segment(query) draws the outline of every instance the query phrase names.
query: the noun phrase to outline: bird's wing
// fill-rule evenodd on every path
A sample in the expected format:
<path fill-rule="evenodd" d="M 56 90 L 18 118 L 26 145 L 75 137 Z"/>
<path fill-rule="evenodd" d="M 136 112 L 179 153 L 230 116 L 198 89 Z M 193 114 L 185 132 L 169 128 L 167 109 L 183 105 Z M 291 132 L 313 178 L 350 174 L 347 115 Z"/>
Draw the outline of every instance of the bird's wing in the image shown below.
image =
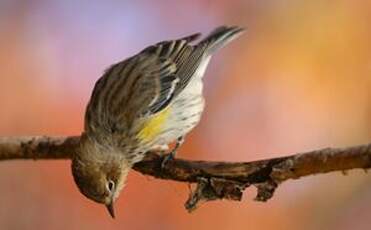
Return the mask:
<path fill-rule="evenodd" d="M 167 59 L 153 54 L 143 53 L 138 55 L 139 59 L 138 62 L 143 63 L 138 65 L 138 76 L 137 83 L 131 87 L 132 94 L 131 96 L 132 100 L 128 101 L 127 105 L 134 109 L 136 112 L 136 116 L 142 116 L 155 114 L 166 108 L 173 98 L 175 89 L 180 79 L 175 74 L 177 68 L 174 62 L 169 59 Z M 144 64 L 146 61 L 148 64 Z"/>
<path fill-rule="evenodd" d="M 86 113 L 86 118 L 85 129 L 92 131 L 96 128 L 103 129 L 110 132 L 115 132 L 116 129 L 129 129 L 129 127 L 138 116 L 162 110 L 171 101 L 175 86 L 179 80 L 175 75 L 176 65 L 169 59 L 162 58 L 157 55 L 149 53 L 141 53 L 126 60 L 116 64 L 110 67 L 96 84 L 93 91 Z"/>
<path fill-rule="evenodd" d="M 195 45 L 190 44 L 200 36 L 200 34 L 195 34 L 176 40 L 164 41 L 156 44 L 145 49 L 137 55 L 116 64 L 110 67 L 96 84 L 86 112 L 85 128 L 93 132 L 96 127 L 113 133 L 116 129 L 125 129 L 130 130 L 130 127 L 138 117 L 149 116 L 156 114 L 165 109 L 173 100 L 187 85 L 205 56 L 221 47 L 239 34 L 241 29 L 234 27 L 220 27 L 213 32 L 199 43 Z"/>
<path fill-rule="evenodd" d="M 177 96 L 187 85 L 202 61 L 203 56 L 207 46 L 193 46 L 191 43 L 201 36 L 200 32 L 177 40 L 163 41 L 158 43 L 143 50 L 141 53 L 145 53 L 154 54 L 159 56 L 159 58 L 168 59 L 174 63 L 176 67 L 175 75 L 178 79 L 175 89 L 173 93 L 173 98 Z M 152 106 L 149 110 L 153 113 L 159 112 L 161 107 L 156 106 Z"/>
<path fill-rule="evenodd" d="M 176 68 L 175 75 L 179 80 L 176 85 L 173 93 L 173 97 L 176 97 L 188 84 L 206 57 L 210 55 L 214 52 L 223 47 L 228 43 L 239 36 L 244 30 L 243 28 L 232 26 L 233 27 L 221 26 L 215 29 L 201 41 L 193 46 L 192 43 L 198 39 L 202 35 L 199 33 L 193 34 L 189 36 L 176 40 L 164 41 L 149 47 L 142 51 L 142 53 L 149 53 L 158 55 L 161 58 L 170 60 L 174 63 Z M 154 106 L 149 109 L 154 113 L 159 111 L 159 107 Z"/>

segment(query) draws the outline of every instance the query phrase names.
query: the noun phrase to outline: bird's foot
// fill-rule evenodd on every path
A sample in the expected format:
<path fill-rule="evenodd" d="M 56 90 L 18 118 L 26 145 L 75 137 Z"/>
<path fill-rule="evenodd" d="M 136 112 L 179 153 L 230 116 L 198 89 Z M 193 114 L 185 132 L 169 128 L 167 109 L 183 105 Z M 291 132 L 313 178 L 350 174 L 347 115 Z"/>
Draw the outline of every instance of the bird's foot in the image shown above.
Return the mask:
<path fill-rule="evenodd" d="M 161 164 L 161 169 L 164 169 L 167 163 L 175 158 L 176 152 L 177 151 L 172 150 L 170 153 L 164 154 Z"/>
<path fill-rule="evenodd" d="M 174 159 L 177 151 L 180 146 L 181 146 L 184 141 L 184 137 L 182 136 L 177 139 L 175 147 L 172 149 L 170 153 L 164 155 L 163 158 L 162 162 L 161 163 L 161 169 L 164 169 L 166 165 L 169 161 Z"/>

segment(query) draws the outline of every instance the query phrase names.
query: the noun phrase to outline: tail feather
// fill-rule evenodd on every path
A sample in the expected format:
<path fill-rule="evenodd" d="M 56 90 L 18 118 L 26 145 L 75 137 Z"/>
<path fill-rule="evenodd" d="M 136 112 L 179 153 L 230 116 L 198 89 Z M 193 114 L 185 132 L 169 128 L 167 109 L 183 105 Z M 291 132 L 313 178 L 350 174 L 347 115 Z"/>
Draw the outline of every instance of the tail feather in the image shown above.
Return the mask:
<path fill-rule="evenodd" d="M 200 41 L 199 45 L 202 46 L 206 45 L 209 53 L 212 53 L 219 49 L 223 47 L 228 43 L 241 35 L 244 31 L 244 29 L 240 27 L 233 26 L 229 27 L 225 26 L 220 26 L 222 27 L 218 27 L 214 30 L 206 37 L 202 40 Z"/>

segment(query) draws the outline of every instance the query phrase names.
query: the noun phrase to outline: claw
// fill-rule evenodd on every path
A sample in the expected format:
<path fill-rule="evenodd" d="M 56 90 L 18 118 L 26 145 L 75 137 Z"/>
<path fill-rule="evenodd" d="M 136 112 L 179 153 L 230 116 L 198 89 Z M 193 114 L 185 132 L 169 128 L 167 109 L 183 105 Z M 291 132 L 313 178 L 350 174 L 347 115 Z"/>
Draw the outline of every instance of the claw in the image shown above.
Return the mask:
<path fill-rule="evenodd" d="M 175 158 L 176 152 L 172 151 L 169 153 L 164 155 L 163 159 L 161 163 L 161 169 L 164 169 L 167 163 Z"/>
<path fill-rule="evenodd" d="M 171 150 L 171 152 L 165 155 L 164 155 L 163 159 L 161 163 L 161 169 L 164 169 L 168 161 L 173 160 L 175 157 L 176 153 L 178 149 L 184 141 L 184 137 L 182 136 L 177 139 L 175 147 Z"/>

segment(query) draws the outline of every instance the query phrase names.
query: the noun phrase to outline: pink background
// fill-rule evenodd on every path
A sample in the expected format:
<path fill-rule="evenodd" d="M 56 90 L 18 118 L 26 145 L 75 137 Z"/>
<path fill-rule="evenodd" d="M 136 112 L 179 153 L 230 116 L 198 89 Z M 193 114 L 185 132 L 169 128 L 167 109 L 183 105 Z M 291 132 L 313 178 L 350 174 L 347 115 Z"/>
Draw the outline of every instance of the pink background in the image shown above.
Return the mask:
<path fill-rule="evenodd" d="M 246 34 L 215 55 L 206 73 L 205 82 L 206 110 L 200 124 L 188 137 L 179 154 L 182 158 L 235 161 L 247 161 L 284 155 L 330 146 L 337 147 L 367 143 L 371 140 L 371 1 L 302 1 L 284 0 L 248 1 L 244 0 L 228 1 L 95 1 L 40 1 L 0 0 L 0 136 L 33 135 L 78 135 L 82 129 L 84 110 L 94 84 L 106 67 L 139 51 L 143 48 L 161 40 L 180 37 L 198 31 L 206 33 L 218 25 L 239 25 L 247 28 Z M 255 189 L 248 189 L 242 202 L 219 201 L 207 203 L 190 215 L 182 208 L 189 192 L 187 184 L 158 180 L 132 172 L 127 186 L 116 205 L 117 219 L 112 220 L 105 209 L 81 196 L 73 182 L 68 161 L 9 161 L 0 163 L 0 225 L 2 229 L 132 229 L 309 229 L 369 229 L 371 214 L 371 176 L 360 170 L 351 171 L 347 177 L 337 173 L 305 178 L 298 181 L 289 181 L 280 186 L 272 200 L 266 203 L 253 202 Z"/>

